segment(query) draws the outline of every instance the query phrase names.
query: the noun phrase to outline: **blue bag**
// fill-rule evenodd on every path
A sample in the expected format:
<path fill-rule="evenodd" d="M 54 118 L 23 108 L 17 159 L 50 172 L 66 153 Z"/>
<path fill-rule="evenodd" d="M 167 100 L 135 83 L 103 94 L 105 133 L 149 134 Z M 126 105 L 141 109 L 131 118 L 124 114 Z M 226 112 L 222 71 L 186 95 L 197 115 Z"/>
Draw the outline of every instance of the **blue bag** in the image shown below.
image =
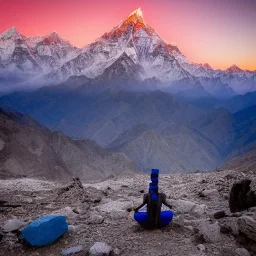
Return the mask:
<path fill-rule="evenodd" d="M 66 232 L 68 231 L 68 225 L 65 217 L 63 216 L 49 215 L 38 218 L 29 225 L 23 229 L 21 231 L 22 236 L 27 243 L 34 247 L 39 247 L 47 245 L 52 243 L 58 239 L 60 237 Z"/>

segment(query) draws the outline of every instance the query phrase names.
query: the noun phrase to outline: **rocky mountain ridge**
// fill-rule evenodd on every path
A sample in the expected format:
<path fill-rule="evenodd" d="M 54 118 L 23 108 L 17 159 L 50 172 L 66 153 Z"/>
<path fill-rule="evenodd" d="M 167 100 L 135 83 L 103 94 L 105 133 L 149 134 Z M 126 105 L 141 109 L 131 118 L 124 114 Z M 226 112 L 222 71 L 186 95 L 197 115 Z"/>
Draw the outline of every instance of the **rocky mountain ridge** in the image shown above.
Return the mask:
<path fill-rule="evenodd" d="M 189 61 L 180 51 L 177 46 L 165 42 L 150 25 L 147 24 L 139 8 L 132 13 L 117 26 L 92 43 L 80 49 L 71 45 L 69 42 L 63 39 L 55 32 L 45 36 L 27 37 L 21 35 L 14 27 L 0 35 L 0 80 L 3 93 L 11 90 L 10 86 L 16 84 L 16 88 L 24 88 L 39 87 L 43 85 L 60 83 L 73 76 L 84 76 L 89 79 L 104 80 L 121 80 L 129 78 L 138 82 L 150 78 L 156 78 L 160 80 L 159 88 L 165 88 L 171 86 L 173 82 L 180 81 L 185 79 L 193 85 L 196 81 L 202 84 L 206 91 L 215 96 L 229 98 L 236 94 L 243 94 L 256 89 L 256 75 L 253 71 L 243 70 L 233 66 L 224 71 L 212 69 L 208 64 L 196 64 Z"/>
<path fill-rule="evenodd" d="M 30 118 L 21 114 L 0 109 L 0 177 L 4 178 L 9 177 L 37 177 L 54 180 L 66 180 L 78 176 L 85 180 L 96 179 L 107 177 L 111 175 L 120 175 L 126 173 L 134 173 L 139 171 L 129 158 L 121 153 L 111 153 L 106 151 L 94 142 L 89 140 L 73 140 L 61 133 L 57 132 L 51 132 L 46 128 L 40 125 Z"/>

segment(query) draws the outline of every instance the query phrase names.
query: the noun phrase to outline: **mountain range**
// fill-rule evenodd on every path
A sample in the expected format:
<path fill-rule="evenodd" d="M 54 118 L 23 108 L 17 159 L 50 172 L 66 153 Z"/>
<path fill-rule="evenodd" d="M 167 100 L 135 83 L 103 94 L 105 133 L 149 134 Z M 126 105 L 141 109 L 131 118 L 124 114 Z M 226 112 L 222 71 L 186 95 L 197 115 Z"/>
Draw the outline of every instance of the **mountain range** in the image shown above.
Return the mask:
<path fill-rule="evenodd" d="M 81 49 L 74 47 L 55 32 L 43 37 L 28 38 L 19 34 L 15 27 L 0 35 L 0 82 L 3 94 L 0 98 L 1 116 L 7 126 L 3 124 L 0 145 L 0 158 L 4 160 L 4 172 L 33 176 L 41 176 L 51 178 L 77 176 L 93 178 L 105 177 L 112 174 L 141 171 L 147 172 L 152 168 L 159 168 L 164 173 L 175 173 L 213 170 L 224 165 L 229 166 L 241 163 L 240 158 L 255 151 L 256 145 L 255 129 L 256 111 L 255 72 L 240 69 L 235 65 L 224 71 L 212 69 L 209 64 L 196 64 L 189 61 L 176 46 L 164 42 L 154 29 L 145 22 L 141 10 L 137 9 L 117 26 L 91 44 Z M 15 117 L 20 115 L 34 125 L 25 125 Z M 14 121 L 6 119 L 8 115 L 14 117 Z M 11 93 L 9 89 L 16 87 L 15 92 Z M 17 127 L 13 132 L 12 125 Z"/>
<path fill-rule="evenodd" d="M 209 64 L 197 64 L 190 61 L 183 55 L 177 46 L 164 41 L 151 26 L 147 24 L 139 7 L 118 25 L 90 44 L 82 48 L 78 48 L 72 45 L 68 41 L 63 39 L 55 32 L 45 36 L 27 37 L 22 35 L 13 27 L 0 35 L 0 87 L 2 93 L 7 93 L 13 90 L 28 88 L 33 89 L 46 85 L 59 84 L 75 76 L 82 77 L 85 84 L 90 79 L 95 83 L 120 80 L 128 80 L 134 84 L 147 81 L 142 88 L 148 88 L 148 80 L 158 81 L 154 86 L 162 90 L 170 89 L 181 92 L 186 91 L 189 86 L 192 90 L 196 85 L 196 90 L 204 91 L 212 96 L 222 99 L 230 98 L 237 94 L 242 94 L 256 90 L 256 71 L 242 70 L 235 65 L 223 71 L 212 69 Z"/>
<path fill-rule="evenodd" d="M 176 96 L 159 90 L 147 92 L 131 92 L 107 89 L 103 90 L 92 90 L 86 85 L 71 88 L 65 84 L 61 85 L 44 87 L 33 92 L 17 92 L 0 98 L 0 106 L 6 109 L 12 109 L 30 116 L 53 132 L 59 131 L 75 140 L 93 140 L 101 147 L 108 152 L 123 154 L 135 164 L 137 169 L 148 172 L 152 167 L 159 167 L 164 173 L 192 172 L 197 170 L 208 171 L 221 166 L 233 158 L 255 149 L 256 144 L 255 129 L 255 120 L 256 116 L 255 105 L 248 107 L 246 103 L 239 112 L 232 113 L 225 107 L 209 108 L 200 108 L 195 105 Z M 238 98 L 239 108 L 242 100 Z M 231 99 L 233 104 L 237 96 Z M 248 96 L 244 94 L 245 102 Z"/>
<path fill-rule="evenodd" d="M 106 151 L 91 140 L 73 140 L 59 132 L 51 132 L 45 127 L 41 125 L 31 118 L 17 112 L 0 109 L 0 177 L 37 177 L 55 180 L 67 180 L 73 177 L 80 177 L 84 180 L 98 179 L 105 178 L 111 175 L 116 175 L 132 173 L 136 173 L 139 171 L 129 158 L 122 153 L 113 153 Z"/>

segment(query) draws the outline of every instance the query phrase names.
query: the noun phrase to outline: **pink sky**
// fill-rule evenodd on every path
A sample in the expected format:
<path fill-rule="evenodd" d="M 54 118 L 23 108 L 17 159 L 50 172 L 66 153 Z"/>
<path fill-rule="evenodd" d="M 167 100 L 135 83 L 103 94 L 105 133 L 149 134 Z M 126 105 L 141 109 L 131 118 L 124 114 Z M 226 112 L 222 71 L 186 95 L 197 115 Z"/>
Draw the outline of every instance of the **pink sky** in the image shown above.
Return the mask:
<path fill-rule="evenodd" d="M 224 69 L 234 64 L 244 69 L 256 70 L 256 1 L 252 0 L 159 0 L 132 0 L 128 1 L 114 0 L 94 0 L 90 1 L 86 0 L 0 0 L 0 33 L 13 26 L 17 28 L 20 33 L 26 36 L 44 35 L 56 30 L 63 38 L 68 40 L 73 44 L 80 47 L 92 42 L 106 32 L 116 25 L 133 11 L 141 6 L 145 19 L 166 42 L 171 42 L 176 43 L 185 56 L 190 60 L 197 63 L 203 63 L 207 62 L 214 68 L 219 68 Z"/>

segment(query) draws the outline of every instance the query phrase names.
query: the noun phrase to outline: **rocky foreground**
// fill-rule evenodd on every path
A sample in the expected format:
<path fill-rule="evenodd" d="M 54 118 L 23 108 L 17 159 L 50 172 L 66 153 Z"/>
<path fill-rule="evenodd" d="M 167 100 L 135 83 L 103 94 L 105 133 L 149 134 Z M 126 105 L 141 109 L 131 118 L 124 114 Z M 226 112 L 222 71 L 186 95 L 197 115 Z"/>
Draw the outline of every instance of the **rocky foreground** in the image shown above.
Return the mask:
<path fill-rule="evenodd" d="M 186 174 L 160 175 L 159 187 L 162 192 L 166 193 L 173 207 L 175 218 L 169 226 L 158 230 L 146 230 L 139 226 L 133 219 L 132 208 L 141 204 L 143 193 L 148 191 L 149 176 L 138 175 L 130 176 L 124 176 L 92 183 L 81 183 L 79 179 L 69 183 L 61 183 L 29 179 L 0 180 L 0 255 L 48 256 L 69 255 L 76 250 L 76 255 L 141 255 L 210 256 L 214 255 L 227 256 L 251 256 L 256 255 L 256 206 L 241 212 L 231 213 L 229 209 L 229 193 L 233 184 L 246 178 L 252 180 L 251 189 L 255 189 L 256 172 L 248 172 L 222 171 L 220 172 Z M 66 216 L 69 226 L 69 230 L 66 234 L 53 244 L 42 248 L 31 248 L 21 242 L 18 229 L 22 228 L 38 217 L 52 213 Z M 17 219 L 14 228 L 5 224 L 11 219 Z"/>

